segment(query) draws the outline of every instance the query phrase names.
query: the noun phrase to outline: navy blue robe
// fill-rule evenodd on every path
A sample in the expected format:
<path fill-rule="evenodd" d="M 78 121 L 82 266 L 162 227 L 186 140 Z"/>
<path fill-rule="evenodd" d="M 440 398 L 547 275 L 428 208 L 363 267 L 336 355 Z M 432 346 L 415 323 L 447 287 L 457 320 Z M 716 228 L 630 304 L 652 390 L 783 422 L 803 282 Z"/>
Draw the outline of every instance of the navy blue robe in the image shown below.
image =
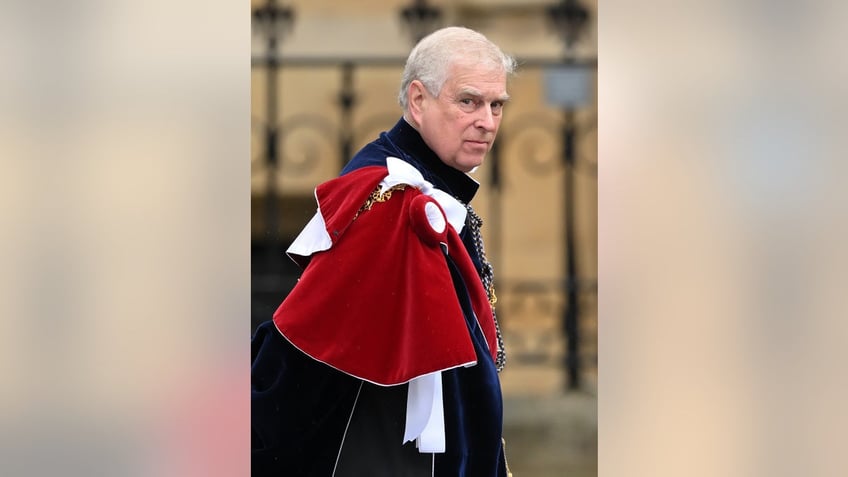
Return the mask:
<path fill-rule="evenodd" d="M 453 283 L 477 357 L 477 365 L 444 371 L 442 375 L 445 419 L 446 453 L 420 454 L 412 442 L 402 445 L 408 384 L 384 387 L 357 379 L 310 358 L 292 346 L 269 321 L 258 328 L 252 341 L 252 476 L 299 476 L 464 476 L 501 477 L 506 475 L 502 444 L 502 401 L 499 380 L 485 337 L 474 318 L 468 292 L 457 268 L 447 256 Z M 343 170 L 343 174 L 368 166 L 386 166 L 386 157 L 398 157 L 417 168 L 428 182 L 467 204 L 477 192 L 478 184 L 465 174 L 444 164 L 426 145 L 418 133 L 402 119 L 393 128 L 359 151 Z M 466 226 L 460 236 L 479 273 L 482 267 Z"/>

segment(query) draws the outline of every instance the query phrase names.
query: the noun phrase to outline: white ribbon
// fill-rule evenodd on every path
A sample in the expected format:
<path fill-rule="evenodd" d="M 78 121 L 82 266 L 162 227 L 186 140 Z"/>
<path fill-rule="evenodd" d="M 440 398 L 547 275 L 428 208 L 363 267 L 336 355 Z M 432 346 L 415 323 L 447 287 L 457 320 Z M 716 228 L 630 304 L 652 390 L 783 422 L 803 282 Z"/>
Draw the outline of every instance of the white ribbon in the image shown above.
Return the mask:
<path fill-rule="evenodd" d="M 443 398 L 442 381 L 441 372 L 435 372 L 415 378 L 409 382 L 406 421 L 403 443 L 416 439 L 416 446 L 420 453 L 444 453 L 446 449 L 445 438 Z"/>
<path fill-rule="evenodd" d="M 308 257 L 317 252 L 330 249 L 332 245 L 332 240 L 326 229 L 326 225 L 320 210 L 319 209 L 286 251 L 289 256 L 295 255 Z"/>
<path fill-rule="evenodd" d="M 424 207 L 424 210 L 428 223 L 435 232 L 441 234 L 445 230 L 447 222 L 446 223 L 446 218 L 438 206 L 432 202 L 427 202 Z"/>
<path fill-rule="evenodd" d="M 381 193 L 398 184 L 407 184 L 418 188 L 422 193 L 435 199 L 445 212 L 448 222 L 453 226 L 457 233 L 461 233 L 464 226 L 467 210 L 460 202 L 450 195 L 443 191 L 434 187 L 432 183 L 426 181 L 420 172 L 407 162 L 395 157 L 387 157 L 387 166 L 389 173 L 381 182 Z"/>

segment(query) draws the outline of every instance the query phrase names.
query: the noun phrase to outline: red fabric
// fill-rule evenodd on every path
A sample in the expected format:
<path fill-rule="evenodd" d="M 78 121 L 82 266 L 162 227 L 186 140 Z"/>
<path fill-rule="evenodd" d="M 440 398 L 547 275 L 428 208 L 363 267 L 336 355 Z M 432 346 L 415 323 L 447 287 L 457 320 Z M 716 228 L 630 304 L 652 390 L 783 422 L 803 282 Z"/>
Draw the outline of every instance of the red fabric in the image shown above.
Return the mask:
<path fill-rule="evenodd" d="M 274 324 L 292 344 L 313 358 L 351 375 L 382 385 L 400 384 L 421 375 L 476 362 L 476 357 L 443 252 L 438 244 L 427 244 L 413 231 L 409 213 L 411 202 L 422 193 L 413 187 L 394 192 L 388 201 L 376 204 L 353 220 L 354 215 L 387 172 L 383 167 L 366 167 L 323 184 L 316 189 L 320 209 L 334 244 L 329 250 L 316 253 L 296 286 L 274 314 Z M 459 267 L 494 360 L 496 349 L 493 318 L 481 282 L 456 231 L 448 224 L 447 236 L 450 254 Z"/>
<path fill-rule="evenodd" d="M 334 244 L 352 222 L 357 212 L 382 179 L 386 177 L 387 171 L 386 167 L 369 166 L 321 184 L 316 188 L 315 195 L 328 232 Z"/>
<path fill-rule="evenodd" d="M 448 230 L 444 211 L 435 199 L 422 194 L 416 197 L 410 202 L 409 213 L 410 224 L 414 232 L 421 238 L 425 245 L 432 246 L 437 246 L 440 244 L 447 244 L 448 240 L 447 236 Z M 435 225 L 430 222 L 427 211 L 428 206 L 434 206 L 441 215 L 443 221 L 441 230 L 437 230 Z"/>

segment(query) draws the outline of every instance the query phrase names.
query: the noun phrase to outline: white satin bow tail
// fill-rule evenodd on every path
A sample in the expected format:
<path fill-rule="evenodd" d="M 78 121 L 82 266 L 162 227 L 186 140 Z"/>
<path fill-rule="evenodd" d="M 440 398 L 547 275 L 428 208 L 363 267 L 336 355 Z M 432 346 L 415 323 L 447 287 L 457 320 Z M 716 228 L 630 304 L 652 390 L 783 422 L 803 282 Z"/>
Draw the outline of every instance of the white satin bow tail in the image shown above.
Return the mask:
<path fill-rule="evenodd" d="M 409 382 L 406 421 L 403 443 L 416 439 L 416 446 L 420 453 L 444 453 L 446 448 L 445 439 L 443 396 L 441 372 L 434 372 L 414 379 Z"/>

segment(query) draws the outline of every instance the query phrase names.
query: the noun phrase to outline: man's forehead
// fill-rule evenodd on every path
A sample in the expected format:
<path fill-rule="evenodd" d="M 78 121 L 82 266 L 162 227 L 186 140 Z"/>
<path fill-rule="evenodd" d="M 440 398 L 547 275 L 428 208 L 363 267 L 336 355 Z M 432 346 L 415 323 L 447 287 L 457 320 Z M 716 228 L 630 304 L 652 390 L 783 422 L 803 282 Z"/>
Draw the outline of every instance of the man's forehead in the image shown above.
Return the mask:
<path fill-rule="evenodd" d="M 459 94 L 463 93 L 478 96 L 501 96 L 506 94 L 506 75 L 504 71 L 465 68 L 453 70 L 452 74 L 447 78 L 446 85 L 450 85 L 455 94 Z"/>
<path fill-rule="evenodd" d="M 499 82 L 505 85 L 506 81 L 506 72 L 500 67 L 495 67 L 478 63 L 467 64 L 459 63 L 453 63 L 448 71 L 448 78 L 454 78 L 458 83 L 479 81 L 488 82 Z"/>

